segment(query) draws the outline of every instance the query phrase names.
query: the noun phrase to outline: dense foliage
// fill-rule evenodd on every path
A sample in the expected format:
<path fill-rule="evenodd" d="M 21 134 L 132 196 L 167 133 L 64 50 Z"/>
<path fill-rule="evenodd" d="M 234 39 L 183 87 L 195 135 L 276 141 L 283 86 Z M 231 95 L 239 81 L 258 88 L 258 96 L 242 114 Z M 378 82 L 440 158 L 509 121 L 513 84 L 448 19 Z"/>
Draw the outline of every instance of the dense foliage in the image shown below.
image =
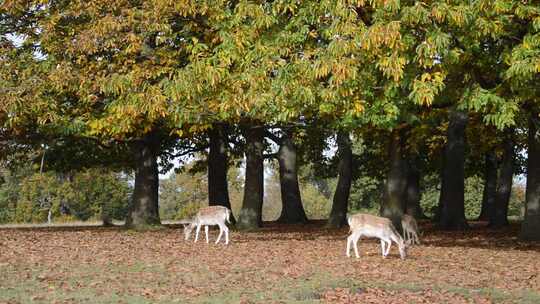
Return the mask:
<path fill-rule="evenodd" d="M 207 199 L 206 192 L 216 186 L 210 176 L 221 176 L 221 197 L 210 204 L 239 204 L 237 179 L 226 172 L 242 153 L 247 157 L 240 221 L 247 229 L 261 226 L 262 202 L 273 195 L 264 193 L 263 159 L 287 150 L 289 156 L 278 155 L 280 176 L 267 173 L 266 181 L 279 180 L 281 188 L 293 193 L 291 200 L 282 192 L 283 206 L 295 206 L 299 222 L 306 221 L 300 196 L 304 197 L 306 215 L 319 218 L 326 210 L 323 201 L 331 199 L 329 189 L 335 189 L 331 221 L 342 226 L 346 209 L 375 208 L 398 224 L 403 213 L 419 209 L 419 181 L 433 175 L 441 179 L 422 189 L 432 197 L 425 206 L 445 230 L 467 228 L 466 218 L 478 213 L 465 205 L 482 200 L 492 225 L 506 225 L 514 174 L 528 173 L 525 231 L 537 231 L 540 226 L 540 168 L 535 151 L 540 148 L 538 130 L 540 110 L 538 84 L 540 72 L 540 8 L 537 1 L 519 0 L 472 1 L 450 0 L 416 1 L 381 0 L 263 1 L 184 0 L 118 1 L 39 1 L 5 0 L 0 7 L 0 151 L 13 156 L 15 151 L 49 146 L 64 156 L 63 171 L 84 161 L 84 167 L 106 166 L 135 171 L 135 183 L 126 222 L 129 226 L 158 225 L 161 217 L 176 218 L 190 214 Z M 176 175 L 165 181 L 160 193 L 157 160 L 165 170 L 173 166 L 175 157 L 219 146 L 220 152 L 208 151 L 208 174 L 194 179 Z M 53 178 L 46 173 L 38 177 L 53 190 Z M 339 150 L 336 157 L 328 157 L 325 153 L 336 142 Z M 439 199 L 430 192 L 441 183 Z M 32 201 L 44 191 L 35 190 L 28 200 Z M 219 171 L 209 155 L 217 156 Z M 287 221 L 289 215 L 282 213 L 279 220 Z M 264 136 L 280 146 L 278 151 Z M 159 212 L 157 195 L 163 196 Z M 487 191 L 480 193 L 483 178 Z M 525 163 L 523 149 L 530 149 Z M 297 176 L 304 183 L 299 191 Z M 178 206 L 190 206 L 187 212 Z"/>
<path fill-rule="evenodd" d="M 53 222 L 72 221 L 100 220 L 105 216 L 111 219 L 124 220 L 131 190 L 129 183 L 129 176 L 102 169 L 91 169 L 67 175 L 50 172 L 39 174 L 27 169 L 14 172 L 3 171 L 0 187 L 0 223 L 14 222 L 21 223 L 40 223 L 47 222 L 49 210 L 51 208 Z"/>

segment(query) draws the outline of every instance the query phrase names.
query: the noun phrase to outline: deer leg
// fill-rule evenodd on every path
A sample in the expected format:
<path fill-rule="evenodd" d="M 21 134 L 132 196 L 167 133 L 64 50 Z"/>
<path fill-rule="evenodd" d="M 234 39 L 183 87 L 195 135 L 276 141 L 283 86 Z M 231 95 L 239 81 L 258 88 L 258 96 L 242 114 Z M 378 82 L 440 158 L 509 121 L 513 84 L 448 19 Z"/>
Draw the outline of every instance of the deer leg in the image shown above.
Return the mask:
<path fill-rule="evenodd" d="M 385 254 L 385 247 L 386 243 L 381 239 L 380 241 L 382 253 L 382 256 L 386 255 Z"/>
<path fill-rule="evenodd" d="M 201 226 L 202 225 L 197 225 L 196 233 L 195 237 L 195 241 L 193 242 L 197 242 Z"/>
<path fill-rule="evenodd" d="M 361 236 L 361 234 L 357 235 L 356 234 L 353 240 L 355 242 L 353 243 L 354 245 L 354 249 L 356 257 L 357 258 L 361 257 L 359 255 L 359 254 L 357 245 L 358 241 Z"/>
<path fill-rule="evenodd" d="M 386 247 L 386 251 L 384 255 L 386 257 L 389 253 L 391 247 L 392 241 L 390 240 L 386 240 L 388 246 Z"/>
<path fill-rule="evenodd" d="M 221 238 L 223 233 L 223 229 L 221 225 L 218 225 L 220 230 L 218 237 L 215 243 L 216 244 L 218 244 Z"/>
<path fill-rule="evenodd" d="M 352 240 L 353 234 L 352 234 L 350 235 L 349 235 L 347 239 L 346 254 L 347 257 L 350 257 L 350 245 L 353 239 Z"/>
<path fill-rule="evenodd" d="M 417 233 L 415 232 L 414 233 L 414 237 L 415 241 L 419 246 L 421 244 Z"/>
<path fill-rule="evenodd" d="M 226 241 L 225 242 L 226 246 L 229 242 L 229 228 L 225 225 L 224 224 L 225 237 Z"/>
<path fill-rule="evenodd" d="M 207 225 L 205 225 L 205 230 L 206 242 L 209 243 L 209 234 L 208 236 L 209 232 L 209 226 Z"/>

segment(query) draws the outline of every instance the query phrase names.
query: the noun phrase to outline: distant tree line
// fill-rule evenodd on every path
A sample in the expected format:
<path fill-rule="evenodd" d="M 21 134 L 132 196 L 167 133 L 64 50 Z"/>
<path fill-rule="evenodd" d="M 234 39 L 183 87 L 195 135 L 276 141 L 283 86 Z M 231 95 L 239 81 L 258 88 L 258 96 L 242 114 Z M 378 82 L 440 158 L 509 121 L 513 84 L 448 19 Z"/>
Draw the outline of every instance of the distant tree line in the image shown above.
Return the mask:
<path fill-rule="evenodd" d="M 23 167 L 16 170 L 1 170 L 0 179 L 0 223 L 41 223 L 49 221 L 60 222 L 95 220 L 102 221 L 106 224 L 112 224 L 112 220 L 124 220 L 126 213 L 131 191 L 128 176 L 103 169 L 90 169 L 69 174 L 61 174 L 51 171 L 41 174 L 27 167 Z"/>

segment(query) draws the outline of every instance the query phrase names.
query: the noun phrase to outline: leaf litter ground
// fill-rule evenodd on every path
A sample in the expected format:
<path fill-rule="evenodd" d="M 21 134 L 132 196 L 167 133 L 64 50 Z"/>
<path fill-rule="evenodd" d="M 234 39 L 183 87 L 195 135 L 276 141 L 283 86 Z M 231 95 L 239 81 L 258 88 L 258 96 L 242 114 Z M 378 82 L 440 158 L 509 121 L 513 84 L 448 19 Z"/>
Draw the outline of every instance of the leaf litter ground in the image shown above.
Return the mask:
<path fill-rule="evenodd" d="M 381 258 L 379 242 L 373 239 L 361 239 L 359 243 L 361 258 L 345 258 L 347 229 L 329 230 L 323 228 L 324 222 L 312 222 L 306 225 L 282 225 L 270 222 L 257 232 L 231 232 L 231 245 L 205 243 L 204 238 L 197 243 L 183 241 L 182 229 L 172 226 L 158 231 L 136 232 L 119 228 L 84 227 L 0 229 L 0 303 L 446 303 L 540 303 L 540 243 L 521 242 L 517 238 L 519 224 L 503 230 L 491 230 L 476 222 L 471 230 L 463 232 L 442 232 L 434 230 L 429 223 L 423 223 L 423 245 L 410 247 L 407 260 L 400 260 L 394 245 L 388 258 Z M 211 240 L 215 240 L 218 231 L 211 230 Z"/>

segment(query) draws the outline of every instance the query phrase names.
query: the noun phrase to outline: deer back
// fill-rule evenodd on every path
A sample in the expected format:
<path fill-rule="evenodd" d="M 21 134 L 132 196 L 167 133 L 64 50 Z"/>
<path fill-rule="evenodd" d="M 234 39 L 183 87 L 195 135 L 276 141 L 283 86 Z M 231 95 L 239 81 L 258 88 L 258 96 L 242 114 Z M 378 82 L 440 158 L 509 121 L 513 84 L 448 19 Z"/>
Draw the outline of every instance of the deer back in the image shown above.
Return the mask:
<path fill-rule="evenodd" d="M 375 237 L 388 236 L 394 233 L 395 229 L 392 229 L 393 226 L 390 220 L 386 218 L 372 215 L 368 214 L 364 214 L 360 213 L 349 216 L 348 221 L 352 232 L 359 232 L 366 236 Z"/>
<path fill-rule="evenodd" d="M 210 206 L 206 207 L 200 208 L 195 217 L 195 221 L 201 224 L 217 224 L 224 223 L 228 215 L 229 210 L 225 207 L 221 206 Z"/>

